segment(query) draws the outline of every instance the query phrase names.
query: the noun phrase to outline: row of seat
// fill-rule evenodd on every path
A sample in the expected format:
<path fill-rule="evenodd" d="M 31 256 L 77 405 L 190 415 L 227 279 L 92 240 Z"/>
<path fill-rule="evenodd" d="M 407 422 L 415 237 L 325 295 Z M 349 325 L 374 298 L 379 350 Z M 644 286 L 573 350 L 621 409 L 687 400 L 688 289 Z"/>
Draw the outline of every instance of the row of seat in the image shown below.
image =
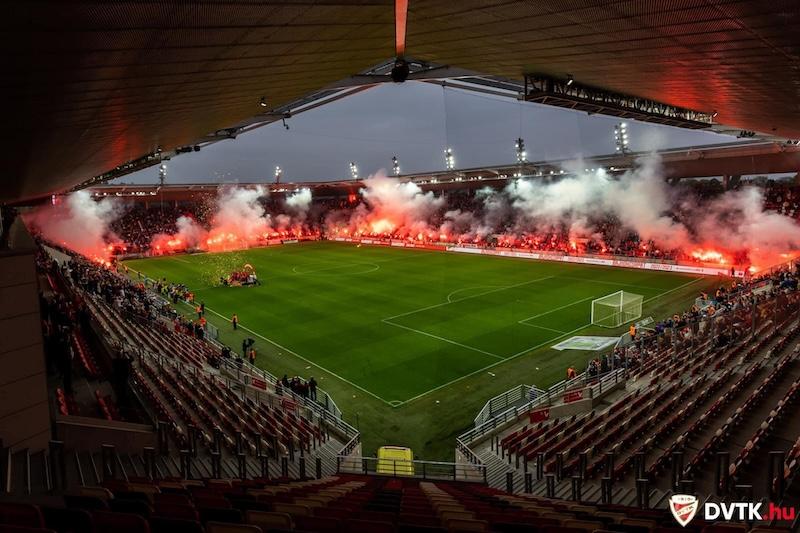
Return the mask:
<path fill-rule="evenodd" d="M 779 422 L 788 414 L 787 411 L 796 409 L 796 402 L 800 396 L 800 380 L 796 380 L 786 393 L 770 412 L 767 417 L 748 440 L 737 456 L 731 463 L 729 467 L 729 473 L 734 485 L 737 480 L 737 473 L 745 467 L 755 454 L 761 449 L 764 442 L 767 438 L 776 428 Z"/>

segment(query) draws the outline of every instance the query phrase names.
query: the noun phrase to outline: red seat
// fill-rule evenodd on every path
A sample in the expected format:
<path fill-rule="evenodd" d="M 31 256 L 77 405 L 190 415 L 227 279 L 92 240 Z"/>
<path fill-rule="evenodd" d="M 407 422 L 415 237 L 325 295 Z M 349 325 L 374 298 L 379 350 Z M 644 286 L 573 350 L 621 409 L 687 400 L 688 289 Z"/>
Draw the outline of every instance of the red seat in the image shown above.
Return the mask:
<path fill-rule="evenodd" d="M 0 502 L 0 523 L 7 525 L 19 526 L 33 528 L 40 528 L 44 527 L 44 520 L 41 511 L 37 506 L 30 504 Z"/>
<path fill-rule="evenodd" d="M 395 527 L 392 523 L 366 520 L 351 519 L 346 521 L 346 530 L 350 533 L 395 533 Z"/>
<path fill-rule="evenodd" d="M 6 525 L 0 524 L 0 533 L 56 533 L 54 530 L 42 528 L 35 528 L 20 526 Z"/>
<path fill-rule="evenodd" d="M 93 512 L 94 533 L 150 533 L 149 523 L 139 515 L 124 513 L 119 513 L 100 511 Z"/>
<path fill-rule="evenodd" d="M 199 521 L 199 516 L 197 511 L 192 505 L 167 504 L 156 502 L 154 515 L 167 518 L 184 519 L 184 520 Z"/>
<path fill-rule="evenodd" d="M 294 519 L 297 530 L 304 531 L 310 531 L 324 533 L 341 531 L 341 520 L 334 518 L 329 518 L 317 516 L 295 516 Z"/>

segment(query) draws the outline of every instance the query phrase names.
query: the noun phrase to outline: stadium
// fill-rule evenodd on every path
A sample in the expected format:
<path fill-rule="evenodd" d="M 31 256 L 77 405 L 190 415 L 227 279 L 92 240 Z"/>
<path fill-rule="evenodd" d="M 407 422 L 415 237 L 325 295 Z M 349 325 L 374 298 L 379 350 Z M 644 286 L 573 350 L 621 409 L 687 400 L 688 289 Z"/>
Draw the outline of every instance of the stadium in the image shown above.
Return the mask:
<path fill-rule="evenodd" d="M 800 117 L 799 6 L 782 2 L 457 2 L 420 1 L 164 2 L 17 3 L 4 6 L 7 57 L 2 90 L 7 102 L 0 224 L 0 533 L 534 532 L 539 533 L 787 532 L 800 530 Z"/>

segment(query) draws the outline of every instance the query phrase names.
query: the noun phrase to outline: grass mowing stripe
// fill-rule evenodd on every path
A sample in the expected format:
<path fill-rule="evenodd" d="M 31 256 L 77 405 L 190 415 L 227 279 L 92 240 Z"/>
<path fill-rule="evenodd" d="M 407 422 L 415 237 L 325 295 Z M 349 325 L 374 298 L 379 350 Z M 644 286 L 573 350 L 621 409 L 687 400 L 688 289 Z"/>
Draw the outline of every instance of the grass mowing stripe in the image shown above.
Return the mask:
<path fill-rule="evenodd" d="M 545 312 L 534 315 L 518 321 L 519 324 L 530 325 L 526 323 L 530 320 L 544 316 L 560 310 L 568 308 L 591 299 L 595 299 L 597 297 L 593 295 L 586 298 L 567 304 L 560 306 Z"/>
<path fill-rule="evenodd" d="M 428 310 L 456 303 L 494 293 L 535 283 L 556 277 L 557 276 L 547 276 L 545 277 L 527 281 L 512 285 L 499 287 L 499 288 L 486 291 L 452 301 L 447 301 L 417 309 L 382 319 L 382 321 L 391 320 Z"/>
<path fill-rule="evenodd" d="M 457 378 L 407 400 L 403 402 L 403 405 L 417 400 L 441 389 L 447 387 L 465 379 L 473 376 L 510 361 L 524 354 L 540 348 L 552 342 L 585 329 L 592 324 L 585 324 L 573 330 L 562 334 L 547 340 L 535 346 L 522 351 L 502 360 Z"/>
<path fill-rule="evenodd" d="M 391 322 L 389 319 L 382 319 L 382 322 L 400 328 L 419 334 L 425 335 L 429 337 L 462 347 L 480 353 L 499 359 L 503 360 L 503 357 L 493 353 L 486 351 L 464 344 L 433 334 Z"/>
<path fill-rule="evenodd" d="M 270 339 L 244 326 L 240 325 L 238 327 L 255 335 L 279 348 L 333 376 L 340 380 L 385 403 L 391 407 L 392 403 L 354 383 L 308 359 Z M 226 321 L 231 323 L 231 320 L 212 309 L 206 306 L 206 310 L 211 312 Z M 185 304 L 187 305 L 191 307 L 190 304 Z"/>
<path fill-rule="evenodd" d="M 565 333 L 561 330 L 555 329 L 528 323 L 523 321 L 521 321 L 517 323 L 519 323 L 526 326 L 541 329 L 550 331 L 558 333 Z"/>
<path fill-rule="evenodd" d="M 681 289 L 705 279 L 706 278 L 699 277 L 689 281 L 679 286 L 666 291 L 643 301 L 643 303 L 646 303 L 662 297 L 666 295 Z"/>

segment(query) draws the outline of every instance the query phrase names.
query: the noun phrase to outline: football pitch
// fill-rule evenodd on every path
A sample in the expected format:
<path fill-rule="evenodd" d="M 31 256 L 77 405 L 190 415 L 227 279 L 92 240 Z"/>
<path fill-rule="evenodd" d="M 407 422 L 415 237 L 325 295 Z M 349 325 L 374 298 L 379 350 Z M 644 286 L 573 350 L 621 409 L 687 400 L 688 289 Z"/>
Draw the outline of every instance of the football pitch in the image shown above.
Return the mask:
<path fill-rule="evenodd" d="M 590 326 L 591 300 L 622 290 L 644 296 L 644 314 L 661 319 L 666 313 L 685 308 L 712 280 L 679 274 L 474 255 L 328 242 L 313 242 L 224 253 L 171 256 L 127 261 L 125 265 L 152 278 L 186 284 L 195 294 L 195 301 L 205 303 L 209 320 L 220 329 L 220 338 L 238 352 L 243 336 L 255 338 L 259 365 L 280 376 L 285 372 L 316 378 L 348 415 L 348 407 L 370 412 L 364 416 L 379 425 L 380 418 L 420 403 L 424 409 L 434 401 L 464 410 L 447 434 L 456 434 L 490 396 L 521 383 L 546 387 L 561 378 L 568 364 L 583 369 L 592 352 L 556 351 L 550 347 L 574 335 L 619 335 L 616 331 Z M 223 287 L 218 278 L 252 264 L 263 285 L 252 287 Z M 228 321 L 235 312 L 240 319 L 240 331 L 234 333 Z M 394 440 L 383 444 L 404 444 L 389 430 L 383 436 Z M 470 401 L 458 400 L 466 390 L 470 392 Z M 425 446 L 435 438 L 427 434 Z M 374 403 L 364 408 L 364 399 Z"/>
<path fill-rule="evenodd" d="M 128 266 L 149 276 L 186 284 L 210 311 L 226 319 L 236 312 L 242 325 L 261 341 L 270 341 L 390 405 L 400 405 L 472 373 L 483 371 L 575 334 L 590 325 L 591 300 L 622 290 L 637 293 L 649 300 L 696 280 L 689 276 L 446 253 L 320 242 L 227 253 L 167 257 L 127 262 Z M 246 264 L 253 265 L 263 285 L 254 287 L 219 287 L 219 278 Z"/>

